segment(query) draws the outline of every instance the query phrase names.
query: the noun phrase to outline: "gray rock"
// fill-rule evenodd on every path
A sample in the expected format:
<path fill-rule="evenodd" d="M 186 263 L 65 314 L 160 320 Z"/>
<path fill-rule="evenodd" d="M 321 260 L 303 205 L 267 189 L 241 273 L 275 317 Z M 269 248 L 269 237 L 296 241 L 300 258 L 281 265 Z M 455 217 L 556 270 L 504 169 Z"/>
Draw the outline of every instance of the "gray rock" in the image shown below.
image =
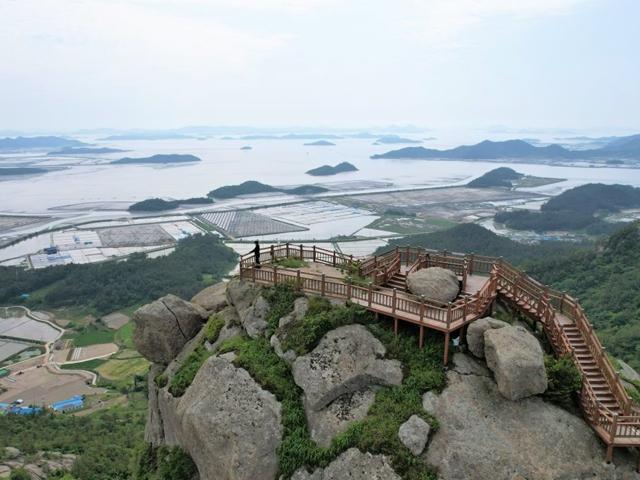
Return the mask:
<path fill-rule="evenodd" d="M 434 411 L 435 411 L 437 407 L 437 403 L 439 399 L 438 395 L 434 391 L 429 391 L 424 393 L 422 399 L 422 404 L 423 410 L 432 415 L 434 415 Z"/>
<path fill-rule="evenodd" d="M 640 374 L 634 369 L 629 365 L 621 359 L 617 358 L 616 360 L 620 366 L 620 373 L 622 377 L 630 381 L 635 382 L 640 382 Z"/>
<path fill-rule="evenodd" d="M 399 385 L 402 381 L 402 371 L 400 362 L 396 360 L 383 360 L 386 348 L 363 325 L 349 325 L 334 330 L 325 335 L 315 349 L 308 354 L 297 358 L 293 364 L 292 371 L 295 383 L 304 389 L 307 405 L 317 412 L 342 395 L 363 390 L 371 385 Z"/>
<path fill-rule="evenodd" d="M 257 297 L 252 305 L 240 313 L 240 320 L 242 325 L 250 338 L 256 339 L 263 334 L 268 325 L 266 319 L 270 309 L 270 305 L 264 297 L 261 295 Z"/>
<path fill-rule="evenodd" d="M 277 451 L 282 438 L 281 407 L 274 395 L 262 389 L 244 369 L 236 367 L 224 358 L 210 357 L 198 372 L 193 382 L 179 402 L 177 412 L 180 419 L 181 434 L 180 443 L 193 459 L 198 468 L 201 479 L 223 478 L 236 480 L 275 479 L 278 468 Z"/>
<path fill-rule="evenodd" d="M 18 449 L 14 447 L 8 446 L 9 447 L 5 447 L 5 458 L 11 460 L 15 459 L 21 456 L 21 451 Z"/>
<path fill-rule="evenodd" d="M 605 448 L 591 428 L 580 418 L 535 396 L 514 403 L 504 398 L 491 378 L 475 375 L 464 375 L 451 370 L 447 373 L 448 385 L 435 405 L 434 413 L 439 422 L 440 428 L 433 434 L 425 455 L 428 463 L 438 468 L 441 480 L 477 479 L 510 480 L 517 478 L 559 480 L 584 480 L 588 479 L 611 480 L 634 479 L 634 456 L 621 449 L 616 450 L 615 465 L 605 465 Z"/>
<path fill-rule="evenodd" d="M 282 348 L 282 344 L 278 334 L 273 334 L 270 339 L 270 343 L 276 354 L 286 362 L 291 365 L 297 357 L 296 351 L 290 349 L 285 352 Z"/>
<path fill-rule="evenodd" d="M 294 301 L 294 308 L 292 312 L 282 317 L 279 321 L 279 327 L 270 339 L 270 343 L 277 355 L 291 365 L 297 357 L 296 351 L 290 350 L 284 352 L 282 348 L 282 344 L 285 340 L 290 329 L 304 318 L 309 306 L 309 300 L 305 297 L 300 297 Z"/>
<path fill-rule="evenodd" d="M 229 304 L 235 306 L 239 314 L 242 314 L 255 300 L 259 293 L 259 289 L 255 284 L 235 278 L 234 277 L 227 285 L 226 293 Z"/>
<path fill-rule="evenodd" d="M 221 329 L 217 339 L 214 343 L 205 342 L 205 348 L 210 351 L 215 351 L 222 343 L 231 338 L 239 335 L 242 333 L 239 327 L 240 323 L 240 320 L 236 311 L 235 307 L 228 306 L 216 314 L 225 321 L 223 328 Z"/>
<path fill-rule="evenodd" d="M 484 350 L 484 334 L 486 330 L 502 328 L 509 325 L 508 323 L 488 317 L 477 320 L 470 324 L 467 330 L 466 338 L 469 351 L 475 356 L 479 358 L 484 358 L 485 355 Z"/>
<path fill-rule="evenodd" d="M 490 377 L 491 375 L 485 364 L 471 356 L 459 353 L 455 353 L 453 357 L 453 369 L 458 373 L 466 375 L 477 375 Z"/>
<path fill-rule="evenodd" d="M 191 300 L 192 303 L 199 305 L 205 309 L 210 314 L 217 313 L 228 305 L 228 301 L 226 293 L 227 283 L 225 282 L 220 282 L 204 289 L 195 295 Z"/>
<path fill-rule="evenodd" d="M 159 389 L 154 381 L 158 375 L 162 374 L 164 367 L 157 364 L 152 364 L 149 371 L 148 378 L 148 400 L 147 419 L 145 427 L 145 440 L 149 443 L 156 447 L 164 444 L 164 429 L 158 403 L 158 397 Z"/>
<path fill-rule="evenodd" d="M 135 328 L 133 340 L 138 351 L 149 360 L 156 363 L 167 364 L 177 355 L 188 341 L 196 335 L 203 325 L 203 321 L 207 316 L 206 311 L 199 306 L 185 301 L 175 296 L 170 294 L 140 308 L 134 313 Z"/>
<path fill-rule="evenodd" d="M 446 303 L 453 301 L 458 296 L 459 290 L 459 282 L 457 276 L 450 270 L 438 267 L 432 267 L 419 270 L 408 275 L 407 280 L 407 286 L 410 292 L 416 295 L 421 295 L 439 302 Z"/>
<path fill-rule="evenodd" d="M 368 453 L 362 453 L 356 448 L 351 448 L 344 452 L 339 456 L 324 469 L 318 469 L 311 474 L 304 469 L 297 470 L 290 480 L 401 480 L 400 476 L 396 474 L 386 457 L 382 455 L 375 455 Z"/>
<path fill-rule="evenodd" d="M 294 323 L 303 319 L 306 314 L 308 310 L 309 304 L 309 300 L 305 297 L 298 297 L 294 302 L 294 307 L 292 312 L 282 317 L 279 321 L 279 328 L 282 328 L 291 323 Z"/>
<path fill-rule="evenodd" d="M 361 420 L 365 418 L 369 409 L 375 400 L 375 391 L 368 389 L 369 390 L 348 393 L 339 397 L 327 406 L 319 411 L 308 408 L 305 401 L 305 410 L 312 439 L 321 447 L 328 447 L 335 436 L 345 431 L 353 422 Z"/>
<path fill-rule="evenodd" d="M 485 354 L 488 367 L 493 371 L 499 390 L 506 399 L 517 400 L 530 396 L 543 393 L 547 387 L 547 380 L 542 349 L 537 339 L 524 328 L 508 326 L 498 329 L 490 329 L 485 332 Z"/>
<path fill-rule="evenodd" d="M 417 415 L 413 415 L 399 427 L 398 435 L 400 440 L 415 456 L 419 455 L 423 452 L 429 436 L 430 430 L 430 425 Z"/>

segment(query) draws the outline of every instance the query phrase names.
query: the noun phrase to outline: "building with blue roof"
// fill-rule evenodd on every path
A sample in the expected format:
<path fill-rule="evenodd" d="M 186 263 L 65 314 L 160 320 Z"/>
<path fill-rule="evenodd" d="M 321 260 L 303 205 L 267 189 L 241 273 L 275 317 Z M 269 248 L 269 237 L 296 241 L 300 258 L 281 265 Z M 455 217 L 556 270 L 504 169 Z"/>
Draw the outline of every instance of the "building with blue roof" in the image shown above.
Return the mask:
<path fill-rule="evenodd" d="M 69 411 L 78 410 L 84 408 L 84 395 L 76 395 L 68 399 L 52 403 L 50 407 L 54 412 L 63 413 Z"/>

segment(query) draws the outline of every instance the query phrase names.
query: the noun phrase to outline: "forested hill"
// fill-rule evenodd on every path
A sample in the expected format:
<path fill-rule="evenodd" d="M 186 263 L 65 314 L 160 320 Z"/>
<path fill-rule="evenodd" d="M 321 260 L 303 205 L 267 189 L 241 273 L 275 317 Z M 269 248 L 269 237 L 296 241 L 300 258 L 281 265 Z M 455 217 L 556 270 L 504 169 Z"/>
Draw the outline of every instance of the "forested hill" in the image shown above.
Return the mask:
<path fill-rule="evenodd" d="M 500 256 L 522 268 L 534 278 L 561 291 L 565 291 L 579 299 L 609 352 L 626 361 L 635 368 L 640 368 L 640 265 L 640 221 L 621 228 L 600 243 L 578 245 L 565 242 L 546 242 L 536 245 L 525 245 L 497 235 L 475 224 L 463 224 L 448 230 L 393 240 L 391 245 L 409 245 L 494 256 Z"/>
<path fill-rule="evenodd" d="M 236 261 L 236 254 L 219 239 L 210 235 L 196 235 L 180 241 L 174 252 L 166 256 L 151 259 L 140 253 L 132 255 L 125 261 L 117 261 L 93 264 L 56 266 L 37 270 L 25 270 L 15 267 L 0 267 L 0 304 L 10 305 L 19 303 L 21 294 L 29 294 L 28 306 L 38 308 L 50 308 L 76 306 L 86 307 L 100 316 L 116 310 L 151 301 L 169 293 L 188 299 L 211 282 L 220 280 L 232 269 Z"/>

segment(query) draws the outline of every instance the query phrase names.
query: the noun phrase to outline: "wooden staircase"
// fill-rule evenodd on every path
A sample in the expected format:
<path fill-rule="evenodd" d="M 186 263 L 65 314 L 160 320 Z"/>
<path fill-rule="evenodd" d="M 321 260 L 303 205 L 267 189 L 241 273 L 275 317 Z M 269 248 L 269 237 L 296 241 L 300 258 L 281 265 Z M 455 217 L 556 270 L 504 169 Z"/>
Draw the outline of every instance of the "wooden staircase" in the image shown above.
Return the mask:
<path fill-rule="evenodd" d="M 406 274 L 399 272 L 396 273 L 387 281 L 386 286 L 390 288 L 394 288 L 400 291 L 407 291 L 407 284 L 406 280 L 407 280 Z"/>

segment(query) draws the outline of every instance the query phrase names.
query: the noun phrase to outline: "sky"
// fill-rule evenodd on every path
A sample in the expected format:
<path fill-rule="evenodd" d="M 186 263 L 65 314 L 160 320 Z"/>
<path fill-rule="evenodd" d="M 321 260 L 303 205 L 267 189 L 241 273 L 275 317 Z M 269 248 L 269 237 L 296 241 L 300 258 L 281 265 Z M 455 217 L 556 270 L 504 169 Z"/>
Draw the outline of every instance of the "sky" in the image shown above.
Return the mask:
<path fill-rule="evenodd" d="M 616 131 L 640 131 L 639 0 L 0 0 L 0 130 L 63 130 L 90 128 L 172 128 L 188 125 L 252 125 L 260 127 L 291 125 L 343 128 L 411 124 L 426 128 L 557 129 Z"/>

